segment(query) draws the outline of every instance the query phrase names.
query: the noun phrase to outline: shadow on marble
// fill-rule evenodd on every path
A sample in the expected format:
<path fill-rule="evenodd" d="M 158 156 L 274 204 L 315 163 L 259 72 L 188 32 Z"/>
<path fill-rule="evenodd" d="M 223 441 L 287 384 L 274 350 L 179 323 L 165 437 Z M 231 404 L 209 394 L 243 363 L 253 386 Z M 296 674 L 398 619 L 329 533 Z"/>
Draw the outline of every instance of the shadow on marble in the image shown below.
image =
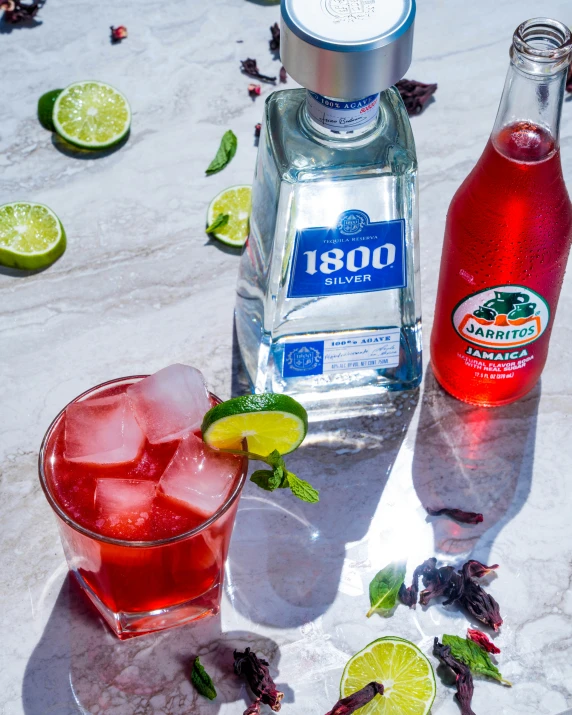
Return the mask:
<path fill-rule="evenodd" d="M 68 575 L 64 581 L 45 629 L 28 662 L 23 680 L 22 701 L 25 715 L 76 715 L 80 713 L 106 712 L 112 715 L 128 715 L 137 712 L 177 715 L 216 715 L 224 703 L 243 701 L 245 709 L 251 701 L 243 683 L 233 672 L 233 651 L 248 646 L 268 660 L 274 676 L 280 657 L 280 652 L 275 642 L 259 634 L 240 631 L 222 633 L 220 616 L 211 617 L 192 624 L 157 633 L 121 641 L 112 634 L 82 594 L 74 580 Z M 218 692 L 217 702 L 210 702 L 198 694 L 190 683 L 190 665 L 196 655 L 200 655 L 202 663 L 213 678 Z M 285 692 L 285 702 L 293 702 L 293 693 L 276 678 L 279 688 Z"/>
<path fill-rule="evenodd" d="M 239 347 L 236 326 L 236 318 L 233 321 L 233 333 L 231 359 L 231 397 L 250 394 L 251 392 L 249 380 L 242 360 Z"/>
<path fill-rule="evenodd" d="M 15 24 L 8 22 L 3 17 L 0 20 L 0 34 L 9 34 L 15 30 L 32 29 L 42 24 L 42 21 L 37 19 L 31 19 L 21 22 Z"/>
<path fill-rule="evenodd" d="M 414 393 L 388 396 L 386 413 L 374 416 L 312 423 L 308 436 L 301 448 L 287 457 L 288 468 L 320 489 L 320 505 L 303 503 L 281 489 L 270 494 L 247 486 L 240 503 L 227 568 L 226 588 L 236 610 L 254 622 L 281 628 L 296 627 L 315 620 L 329 609 L 340 589 L 343 572 L 348 566 L 346 555 L 347 544 L 361 541 L 368 533 L 392 468 L 414 412 L 418 395 Z"/>
<path fill-rule="evenodd" d="M 24 269 L 13 268 L 4 266 L 0 266 L 0 275 L 3 275 L 14 278 L 24 278 L 32 276 L 39 274 L 43 272 L 55 264 L 50 264 L 49 266 L 45 266 L 41 268 L 32 270 Z M 59 258 L 55 261 L 59 260 Z"/>
<path fill-rule="evenodd" d="M 450 560 L 464 561 L 470 554 L 487 563 L 490 550 L 497 536 L 507 523 L 515 517 L 524 505 L 530 492 L 534 458 L 537 416 L 541 390 L 540 385 L 518 402 L 497 408 L 480 408 L 463 403 L 448 395 L 438 384 L 429 366 L 426 373 L 412 469 L 414 486 L 423 507 L 439 508 L 450 507 L 482 513 L 485 521 L 477 525 L 460 524 L 446 517 L 426 517 L 433 527 L 435 553 Z"/>
<path fill-rule="evenodd" d="M 102 150 L 86 149 L 72 145 L 66 141 L 55 132 L 52 133 L 51 141 L 56 150 L 68 157 L 81 160 L 95 160 L 107 157 L 113 154 L 123 148 L 129 140 L 130 136 L 130 130 L 121 141 L 114 145 Z"/>

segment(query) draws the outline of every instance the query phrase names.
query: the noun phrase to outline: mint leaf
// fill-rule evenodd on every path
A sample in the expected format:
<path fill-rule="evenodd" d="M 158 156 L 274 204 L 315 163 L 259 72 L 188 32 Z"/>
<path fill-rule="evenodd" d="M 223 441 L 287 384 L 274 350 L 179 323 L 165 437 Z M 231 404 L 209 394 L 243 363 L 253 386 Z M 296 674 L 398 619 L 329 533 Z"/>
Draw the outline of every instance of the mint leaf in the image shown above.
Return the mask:
<path fill-rule="evenodd" d="M 199 693 L 210 700 L 213 700 L 218 696 L 212 680 L 203 667 L 198 656 L 197 656 L 194 662 L 191 674 L 191 682 Z"/>
<path fill-rule="evenodd" d="M 510 682 L 503 679 L 501 674 L 492 661 L 488 653 L 473 641 L 456 636 L 444 634 L 442 640 L 443 645 L 450 646 L 452 657 L 468 666 L 473 673 L 492 678 L 508 686 L 512 685 Z"/>
<path fill-rule="evenodd" d="M 310 503 L 317 503 L 319 500 L 319 492 L 310 485 L 309 483 L 290 472 L 286 472 L 286 476 L 288 485 L 295 496 L 303 501 Z"/>
<path fill-rule="evenodd" d="M 256 470 L 249 479 L 263 489 L 269 491 L 273 491 L 280 486 L 282 479 L 282 473 L 277 475 L 275 470 Z"/>
<path fill-rule="evenodd" d="M 237 147 L 237 136 L 229 129 L 223 136 L 219 147 L 214 159 L 212 161 L 206 170 L 206 174 L 210 175 L 218 172 L 225 168 L 232 159 L 236 153 Z"/>
<path fill-rule="evenodd" d="M 374 613 L 378 613 L 382 615 L 389 615 L 396 604 L 400 587 L 404 582 L 406 570 L 406 564 L 401 562 L 392 562 L 376 574 L 370 584 L 369 591 L 371 608 L 366 614 L 368 618 Z"/>
<path fill-rule="evenodd" d="M 206 233 L 209 234 L 215 233 L 217 230 L 227 225 L 229 220 L 229 214 L 218 214 L 214 221 L 206 229 Z"/>
<path fill-rule="evenodd" d="M 275 468 L 278 467 L 285 469 L 285 463 L 283 458 L 281 454 L 276 450 L 272 451 L 264 460 L 271 466 Z"/>

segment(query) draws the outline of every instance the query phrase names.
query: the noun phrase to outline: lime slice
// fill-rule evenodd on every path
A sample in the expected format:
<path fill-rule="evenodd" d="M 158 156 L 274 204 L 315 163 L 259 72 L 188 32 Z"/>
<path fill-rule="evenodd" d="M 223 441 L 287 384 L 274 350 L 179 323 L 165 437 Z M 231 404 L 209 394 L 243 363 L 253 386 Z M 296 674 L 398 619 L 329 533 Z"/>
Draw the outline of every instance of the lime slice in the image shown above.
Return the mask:
<path fill-rule="evenodd" d="M 412 643 L 400 638 L 388 636 L 375 640 L 351 658 L 345 668 L 340 685 L 341 697 L 345 697 L 359 690 L 372 681 L 376 681 L 384 685 L 384 695 L 376 698 L 361 709 L 359 715 L 426 715 L 430 712 L 436 693 L 436 684 L 433 668 L 427 657 Z"/>
<path fill-rule="evenodd" d="M 244 439 L 247 440 L 249 452 L 265 456 L 276 450 L 283 455 L 293 451 L 301 444 L 307 432 L 308 418 L 306 411 L 297 401 L 287 395 L 273 394 L 262 394 L 237 397 L 217 405 L 206 413 L 202 426 L 203 439 L 209 446 L 219 449 L 240 449 Z"/>
<path fill-rule="evenodd" d="M 58 134 L 71 144 L 90 149 L 102 149 L 120 142 L 129 131 L 131 120 L 130 106 L 122 93 L 107 84 L 95 81 L 85 81 L 72 84 L 62 91 L 55 101 L 53 112 L 53 124 Z"/>
<path fill-rule="evenodd" d="M 251 210 L 251 187 L 247 185 L 237 185 L 226 189 L 217 195 L 210 203 L 207 215 L 207 225 L 210 226 L 219 215 L 229 215 L 229 222 L 211 235 L 227 245 L 235 247 L 242 247 L 246 241 L 249 231 L 249 221 Z"/>
<path fill-rule="evenodd" d="M 45 93 L 40 98 L 38 102 L 38 107 L 37 111 L 40 124 L 46 129 L 53 132 L 55 129 L 53 122 L 53 110 L 55 102 L 63 90 L 61 89 L 56 89 Z"/>
<path fill-rule="evenodd" d="M 0 205 L 0 263 L 6 266 L 30 270 L 34 270 L 47 267 L 64 253 L 66 246 L 66 237 L 64 229 L 58 217 L 47 207 L 41 204 L 19 202 Z"/>

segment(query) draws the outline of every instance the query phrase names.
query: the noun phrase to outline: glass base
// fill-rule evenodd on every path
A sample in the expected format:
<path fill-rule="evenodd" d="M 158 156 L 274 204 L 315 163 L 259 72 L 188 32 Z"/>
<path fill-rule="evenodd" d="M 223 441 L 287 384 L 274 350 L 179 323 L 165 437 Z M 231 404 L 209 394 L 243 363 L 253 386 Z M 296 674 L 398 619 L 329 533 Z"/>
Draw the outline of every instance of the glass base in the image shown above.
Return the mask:
<path fill-rule="evenodd" d="M 220 603 L 222 592 L 222 583 L 217 583 L 202 595 L 191 600 L 161 609 L 139 612 L 115 612 L 105 605 L 83 578 L 76 570 L 72 571 L 80 587 L 117 637 L 123 640 L 129 638 L 170 628 L 217 614 L 220 609 Z"/>

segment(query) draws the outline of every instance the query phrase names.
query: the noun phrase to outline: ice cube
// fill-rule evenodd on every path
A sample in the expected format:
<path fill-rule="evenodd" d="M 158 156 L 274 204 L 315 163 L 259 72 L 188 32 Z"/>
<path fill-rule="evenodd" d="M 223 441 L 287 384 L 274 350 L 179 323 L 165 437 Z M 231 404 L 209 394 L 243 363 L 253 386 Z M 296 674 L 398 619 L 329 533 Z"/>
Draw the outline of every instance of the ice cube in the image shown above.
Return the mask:
<path fill-rule="evenodd" d="M 149 527 L 156 491 L 156 483 L 146 480 L 131 480 L 111 478 L 101 478 L 96 480 L 96 486 L 94 499 L 96 512 L 96 524 L 97 530 L 104 534 L 117 538 L 138 539 L 145 540 Z"/>
<path fill-rule="evenodd" d="M 129 387 L 127 393 L 133 405 L 138 422 L 151 443 L 156 444 L 180 438 L 190 432 L 199 428 L 205 413 L 210 409 L 211 405 L 207 389 L 202 375 L 197 369 L 179 364 L 175 364 L 161 370 L 147 378 Z"/>
<path fill-rule="evenodd" d="M 123 393 L 115 396 L 91 399 L 70 404 L 66 410 L 65 423 L 65 457 L 68 461 L 88 464 L 115 465 L 133 462 L 142 451 L 145 441 L 145 437 L 136 420 L 127 396 Z"/>
<path fill-rule="evenodd" d="M 232 455 L 218 454 L 206 446 L 201 439 L 190 433 L 181 442 L 160 480 L 158 488 L 163 495 L 185 505 L 205 518 L 210 517 L 223 504 L 231 489 L 235 476 L 240 468 L 241 458 Z"/>

